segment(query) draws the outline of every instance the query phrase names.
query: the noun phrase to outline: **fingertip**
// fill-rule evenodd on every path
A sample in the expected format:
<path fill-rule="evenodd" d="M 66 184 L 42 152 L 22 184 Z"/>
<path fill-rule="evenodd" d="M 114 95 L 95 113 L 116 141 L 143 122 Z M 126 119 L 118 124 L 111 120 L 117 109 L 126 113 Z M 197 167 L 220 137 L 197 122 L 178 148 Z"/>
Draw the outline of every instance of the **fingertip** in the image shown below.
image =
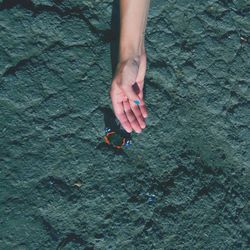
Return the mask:
<path fill-rule="evenodd" d="M 125 127 L 124 128 L 126 131 L 127 133 L 131 133 L 133 130 L 131 126 L 128 127 L 127 125 L 125 129 Z"/>
<path fill-rule="evenodd" d="M 128 130 L 127 133 L 132 133 L 132 130 Z"/>

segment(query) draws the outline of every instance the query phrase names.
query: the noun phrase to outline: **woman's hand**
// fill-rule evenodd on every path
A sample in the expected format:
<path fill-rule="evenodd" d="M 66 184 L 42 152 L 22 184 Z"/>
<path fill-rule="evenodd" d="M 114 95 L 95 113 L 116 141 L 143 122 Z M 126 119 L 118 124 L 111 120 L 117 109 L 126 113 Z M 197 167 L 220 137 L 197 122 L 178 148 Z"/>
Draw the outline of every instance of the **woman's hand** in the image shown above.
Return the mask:
<path fill-rule="evenodd" d="M 116 72 L 111 84 L 110 94 L 115 115 L 125 130 L 130 133 L 133 130 L 138 133 L 139 133 L 146 127 L 145 120 L 147 116 L 147 111 L 143 97 L 143 93 L 144 79 L 146 71 L 146 54 L 145 51 L 142 55 L 135 57 L 131 57 L 125 60 L 121 60 L 117 65 Z M 138 106 L 136 103 L 139 101 Z"/>
<path fill-rule="evenodd" d="M 130 133 L 134 130 L 139 133 L 146 127 L 145 120 L 147 116 L 147 112 L 143 97 L 143 93 L 144 79 L 146 71 L 146 55 L 144 43 L 145 30 L 150 2 L 150 0 L 120 0 L 120 28 L 119 51 L 119 62 L 116 69 L 115 75 L 113 79 L 110 91 L 114 112 L 116 116 L 125 130 Z"/>

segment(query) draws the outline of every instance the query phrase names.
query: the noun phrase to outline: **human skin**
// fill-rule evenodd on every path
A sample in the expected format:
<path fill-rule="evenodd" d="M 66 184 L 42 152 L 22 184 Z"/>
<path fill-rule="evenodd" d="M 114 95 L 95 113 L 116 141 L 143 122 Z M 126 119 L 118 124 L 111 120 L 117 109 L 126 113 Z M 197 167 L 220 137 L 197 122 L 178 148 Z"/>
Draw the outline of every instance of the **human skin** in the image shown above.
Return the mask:
<path fill-rule="evenodd" d="M 148 11 L 150 4 L 150 0 L 120 0 L 120 37 L 118 62 L 109 93 L 111 97 L 114 112 L 116 116 L 125 130 L 130 133 L 134 130 L 135 132 L 140 133 L 146 126 L 145 119 L 148 115 L 147 109 L 144 100 L 143 95 L 144 79 L 146 71 L 146 52 L 144 44 L 144 35 L 147 22 Z M 136 100 L 141 103 L 136 104 Z"/>

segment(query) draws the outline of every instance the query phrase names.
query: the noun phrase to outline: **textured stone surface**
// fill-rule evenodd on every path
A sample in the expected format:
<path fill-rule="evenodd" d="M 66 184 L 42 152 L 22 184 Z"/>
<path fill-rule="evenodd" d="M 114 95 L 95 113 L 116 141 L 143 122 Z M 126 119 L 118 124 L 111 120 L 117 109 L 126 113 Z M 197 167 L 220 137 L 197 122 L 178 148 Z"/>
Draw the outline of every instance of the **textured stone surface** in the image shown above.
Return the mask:
<path fill-rule="evenodd" d="M 103 141 L 104 117 L 103 108 L 112 106 L 108 94 L 112 75 L 110 45 L 114 37 L 111 28 L 112 1 L 40 0 L 0 0 L 0 202 L 0 249 L 188 249 L 246 249 L 250 242 L 250 182 L 250 135 L 249 131 L 250 117 L 250 5 L 248 0 L 171 1 L 153 0 L 151 6 L 146 34 L 146 45 L 148 56 L 148 68 L 145 84 L 145 98 L 149 111 L 147 127 L 141 135 L 133 134 L 133 146 L 123 154 L 117 154 L 108 147 L 98 147 Z"/>

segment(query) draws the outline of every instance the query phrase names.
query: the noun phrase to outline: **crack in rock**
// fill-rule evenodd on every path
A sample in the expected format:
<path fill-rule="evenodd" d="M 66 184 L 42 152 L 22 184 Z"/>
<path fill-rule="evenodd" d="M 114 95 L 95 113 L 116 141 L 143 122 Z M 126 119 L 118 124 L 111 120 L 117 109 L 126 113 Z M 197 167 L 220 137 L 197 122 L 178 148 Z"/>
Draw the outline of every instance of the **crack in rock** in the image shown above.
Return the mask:
<path fill-rule="evenodd" d="M 102 30 L 94 26 L 84 14 L 84 11 L 87 11 L 88 9 L 86 6 L 69 8 L 59 8 L 61 7 L 55 5 L 51 6 L 45 5 L 35 5 L 32 0 L 4 0 L 0 5 L 0 11 L 7 9 L 11 9 L 17 6 L 19 6 L 25 9 L 29 10 L 33 13 L 33 17 L 43 12 L 50 12 L 55 13 L 61 17 L 68 16 L 73 16 L 78 18 L 82 20 L 87 24 L 89 28 L 93 33 L 97 34 L 100 39 L 105 42 L 109 42 L 113 39 L 113 35 L 110 29 Z"/>

